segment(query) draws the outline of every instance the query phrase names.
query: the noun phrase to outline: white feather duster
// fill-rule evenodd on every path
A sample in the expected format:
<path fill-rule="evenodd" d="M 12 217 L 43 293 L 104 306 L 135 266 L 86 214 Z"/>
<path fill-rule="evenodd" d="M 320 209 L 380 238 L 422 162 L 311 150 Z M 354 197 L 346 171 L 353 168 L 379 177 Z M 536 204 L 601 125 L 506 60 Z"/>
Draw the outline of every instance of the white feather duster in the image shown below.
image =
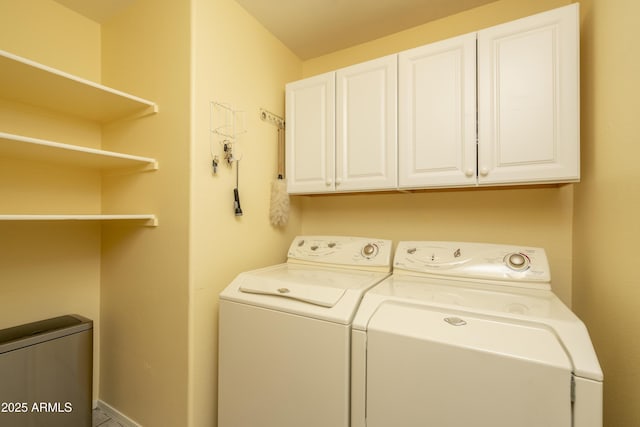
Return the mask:
<path fill-rule="evenodd" d="M 290 206 L 289 197 L 287 190 L 286 181 L 283 177 L 284 161 L 284 131 L 283 127 L 278 127 L 278 177 L 271 185 L 271 193 L 270 216 L 271 224 L 276 227 L 282 227 L 287 225 L 289 217 L 289 210 Z"/>
<path fill-rule="evenodd" d="M 270 218 L 272 225 L 278 227 L 284 226 L 288 223 L 290 202 L 286 187 L 286 181 L 283 179 L 275 179 L 271 185 L 271 195 Z"/>

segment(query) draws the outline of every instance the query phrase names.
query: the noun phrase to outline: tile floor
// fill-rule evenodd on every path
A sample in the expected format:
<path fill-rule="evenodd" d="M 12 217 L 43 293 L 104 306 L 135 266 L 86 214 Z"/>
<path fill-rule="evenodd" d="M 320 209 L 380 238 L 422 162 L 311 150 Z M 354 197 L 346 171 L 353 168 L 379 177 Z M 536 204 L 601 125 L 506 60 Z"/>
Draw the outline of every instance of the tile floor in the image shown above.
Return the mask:
<path fill-rule="evenodd" d="M 109 417 L 109 415 L 99 408 L 93 409 L 92 418 L 92 427 L 125 427 L 124 425 Z"/>

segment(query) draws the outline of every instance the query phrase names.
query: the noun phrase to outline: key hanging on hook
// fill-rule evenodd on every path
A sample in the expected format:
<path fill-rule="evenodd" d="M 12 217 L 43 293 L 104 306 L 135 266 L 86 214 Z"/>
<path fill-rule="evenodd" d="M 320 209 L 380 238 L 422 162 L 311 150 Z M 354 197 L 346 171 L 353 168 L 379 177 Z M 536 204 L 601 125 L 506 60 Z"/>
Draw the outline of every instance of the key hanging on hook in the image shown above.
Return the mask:
<path fill-rule="evenodd" d="M 212 160 L 212 164 L 213 172 L 214 175 L 217 174 L 217 170 L 219 163 L 219 157 L 216 155 L 215 155 Z"/>
<path fill-rule="evenodd" d="M 224 141 L 223 142 L 223 146 L 224 158 L 227 163 L 228 166 L 232 166 L 231 165 L 234 160 L 232 146 L 233 148 L 233 145 L 230 141 L 226 140 Z"/>

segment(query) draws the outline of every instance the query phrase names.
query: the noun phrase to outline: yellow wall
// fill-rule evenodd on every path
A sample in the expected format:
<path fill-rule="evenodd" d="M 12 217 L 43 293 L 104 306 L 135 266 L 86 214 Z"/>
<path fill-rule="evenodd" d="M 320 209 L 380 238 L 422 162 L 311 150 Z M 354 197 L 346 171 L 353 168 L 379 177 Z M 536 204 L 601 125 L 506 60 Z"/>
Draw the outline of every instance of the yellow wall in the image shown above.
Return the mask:
<path fill-rule="evenodd" d="M 93 81 L 100 82 L 100 25 L 75 13 L 51 0 L 22 0 L 18 2 L 10 0 L 0 0 L 0 48 L 10 52 Z"/>
<path fill-rule="evenodd" d="M 640 3 L 634 0 L 582 0 L 581 5 L 582 17 L 582 161 L 583 179 L 575 188 L 575 214 L 573 262 L 574 278 L 573 298 L 575 311 L 585 320 L 589 328 L 605 374 L 605 426 L 611 427 L 640 425 L 640 350 L 640 276 L 636 263 L 637 243 L 640 239 L 640 193 L 639 189 L 640 174 L 637 159 L 640 154 L 637 132 L 640 108 L 640 54 L 634 43 L 640 35 L 637 19 L 640 14 Z"/>
<path fill-rule="evenodd" d="M 94 320 L 94 398 L 97 398 L 99 382 L 98 369 L 100 358 L 100 296 L 100 225 L 93 223 L 58 223 L 0 222 L 0 328 L 72 313 L 79 314 Z M 27 0 L 19 2 L 0 0 L 0 49 L 93 80 L 100 79 L 100 26 L 50 0 Z M 0 157 L 0 213 L 11 213 L 99 213 L 101 182 L 99 173 L 40 162 Z M 90 122 L 0 99 L 0 130 L 7 132 L 92 147 L 101 147 L 100 125 Z"/>
<path fill-rule="evenodd" d="M 101 318 L 103 326 L 100 399 L 145 426 L 183 426 L 187 417 L 189 274 L 188 269 L 189 249 L 188 242 L 190 157 L 190 3 L 137 0 L 130 8 L 102 25 L 102 67 L 103 83 L 154 101 L 159 105 L 159 112 L 152 116 L 116 122 L 103 128 L 103 148 L 152 157 L 160 162 L 157 172 L 110 174 L 103 176 L 103 204 L 105 212 L 155 213 L 160 221 L 157 228 L 122 225 L 103 225 L 101 287 Z"/>
<path fill-rule="evenodd" d="M 543 247 L 547 250 L 554 280 L 553 289 L 564 302 L 571 305 L 572 272 L 570 267 L 572 246 L 573 187 L 569 185 L 529 188 L 508 188 L 428 191 L 405 194 L 401 193 L 303 197 L 303 234 L 355 234 L 399 240 L 454 240 L 517 244 Z M 310 76 L 388 54 L 469 32 L 571 3 L 566 0 L 502 0 L 358 46 L 306 61 L 303 65 L 303 75 Z"/>
<path fill-rule="evenodd" d="M 218 294 L 241 271 L 283 262 L 289 243 L 300 227 L 297 204 L 292 205 L 289 227 L 283 229 L 271 227 L 269 219 L 270 184 L 276 178 L 277 128 L 259 119 L 260 108 L 264 108 L 284 118 L 284 84 L 300 77 L 301 62 L 233 0 L 199 0 L 193 2 L 193 129 L 191 169 L 190 284 L 190 426 L 216 426 Z M 210 135 L 210 101 L 227 104 L 235 109 L 244 111 L 246 133 L 239 136 L 240 176 L 240 194 L 243 217 L 234 217 L 233 192 L 236 175 L 235 164 L 232 169 L 221 162 L 216 175 L 211 172 L 211 152 L 223 157 L 220 137 Z M 214 127 L 219 122 L 215 110 Z"/>

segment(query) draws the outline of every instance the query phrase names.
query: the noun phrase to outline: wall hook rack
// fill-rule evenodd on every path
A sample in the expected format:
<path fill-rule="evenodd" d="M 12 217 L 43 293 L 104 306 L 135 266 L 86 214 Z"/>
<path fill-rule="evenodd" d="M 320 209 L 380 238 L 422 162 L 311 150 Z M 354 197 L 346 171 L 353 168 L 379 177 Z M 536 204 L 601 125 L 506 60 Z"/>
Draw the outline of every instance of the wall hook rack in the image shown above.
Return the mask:
<path fill-rule="evenodd" d="M 261 120 L 272 124 L 280 129 L 284 129 L 285 127 L 285 120 L 281 117 L 264 109 L 260 108 L 260 116 Z"/>

